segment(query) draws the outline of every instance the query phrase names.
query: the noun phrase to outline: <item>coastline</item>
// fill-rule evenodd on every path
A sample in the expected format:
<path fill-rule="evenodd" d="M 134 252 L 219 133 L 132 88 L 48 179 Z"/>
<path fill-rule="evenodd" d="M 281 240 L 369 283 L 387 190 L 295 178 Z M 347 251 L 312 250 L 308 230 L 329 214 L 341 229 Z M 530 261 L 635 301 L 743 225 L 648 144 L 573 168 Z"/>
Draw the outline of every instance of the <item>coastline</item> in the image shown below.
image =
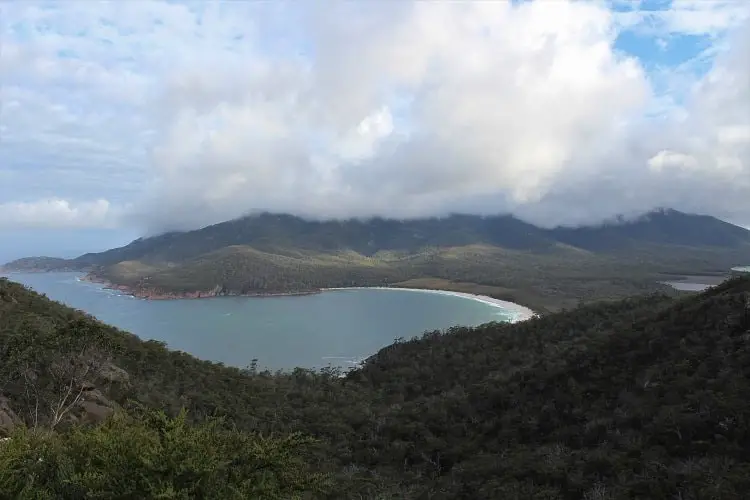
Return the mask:
<path fill-rule="evenodd" d="M 538 314 L 528 307 L 515 303 L 487 296 L 455 291 L 435 289 L 396 287 L 398 286 L 384 287 L 372 286 L 374 287 L 347 287 L 325 288 L 321 291 L 372 290 L 392 290 L 430 293 L 456 297 L 472 300 L 503 309 L 511 314 L 510 324 L 528 320 L 538 315 Z"/>
<path fill-rule="evenodd" d="M 303 296 L 311 295 L 320 293 L 320 290 L 315 290 L 295 292 L 261 293 L 257 292 L 245 293 L 240 293 L 223 290 L 222 288 L 217 286 L 210 290 L 187 292 L 161 292 L 156 290 L 136 289 L 127 285 L 117 285 L 99 277 L 88 274 L 78 278 L 79 280 L 100 285 L 105 289 L 110 290 L 114 290 L 122 294 L 145 300 L 182 300 L 223 297 L 239 297 L 262 298 L 280 297 Z"/>
<path fill-rule="evenodd" d="M 224 297 L 239 297 L 260 298 L 306 296 L 331 291 L 364 290 L 392 290 L 414 292 L 430 293 L 462 298 L 479 302 L 502 309 L 510 315 L 509 323 L 517 323 L 538 316 L 538 314 L 528 307 L 512 302 L 494 298 L 489 296 L 440 289 L 412 288 L 394 286 L 388 287 L 379 286 L 341 287 L 324 288 L 306 291 L 296 292 L 262 293 L 255 292 L 249 293 L 239 293 L 227 291 L 218 286 L 211 290 L 188 292 L 160 292 L 152 290 L 137 290 L 125 285 L 117 285 L 89 273 L 79 278 L 79 280 L 102 285 L 104 289 L 115 290 L 123 294 L 146 300 L 179 300 Z"/>

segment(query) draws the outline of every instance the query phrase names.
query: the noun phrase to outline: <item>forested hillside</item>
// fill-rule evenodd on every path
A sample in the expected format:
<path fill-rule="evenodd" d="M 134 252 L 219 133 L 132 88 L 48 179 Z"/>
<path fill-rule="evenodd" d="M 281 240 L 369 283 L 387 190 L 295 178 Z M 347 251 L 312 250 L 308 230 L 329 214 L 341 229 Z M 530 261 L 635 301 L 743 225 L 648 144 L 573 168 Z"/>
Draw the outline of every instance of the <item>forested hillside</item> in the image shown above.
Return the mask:
<path fill-rule="evenodd" d="M 710 217 L 660 210 L 630 221 L 617 221 L 593 227 L 543 229 L 509 216 L 485 217 L 466 215 L 400 221 L 383 219 L 328 221 L 312 221 L 293 216 L 264 213 L 218 224 L 194 231 L 169 233 L 135 241 L 123 247 L 70 260 L 50 258 L 26 258 L 7 264 L 5 270 L 87 270 L 91 279 L 118 287 L 121 291 L 145 298 L 177 298 L 225 295 L 258 295 L 312 293 L 324 288 L 356 286 L 401 286 L 443 289 L 482 294 L 519 303 L 538 311 L 554 311 L 592 300 L 623 298 L 637 293 L 665 291 L 661 281 L 680 274 L 727 275 L 729 267 L 744 264 L 750 254 L 750 231 Z"/>
<path fill-rule="evenodd" d="M 645 214 L 639 218 L 574 228 L 560 227 L 551 229 L 541 228 L 508 215 L 488 216 L 454 215 L 438 218 L 403 220 L 377 218 L 316 221 L 285 214 L 262 213 L 224 222 L 193 231 L 171 232 L 148 238 L 140 238 L 125 246 L 98 253 L 90 253 L 68 261 L 51 259 L 44 265 L 93 266 L 107 266 L 126 261 L 140 261 L 146 263 L 183 262 L 227 247 L 246 246 L 267 253 L 294 256 L 304 253 L 335 253 L 346 250 L 369 258 L 385 251 L 413 254 L 428 248 L 441 248 L 480 245 L 519 251 L 549 252 L 558 250 L 561 244 L 587 251 L 619 252 L 660 245 L 702 248 L 738 248 L 750 244 L 750 231 L 709 216 L 687 214 L 672 210 L 660 210 Z M 8 266 L 28 265 L 33 259 L 21 259 Z"/>
<path fill-rule="evenodd" d="M 274 374 L 204 362 L 155 342 L 144 342 L 5 280 L 0 280 L 0 423 L 12 439 L 0 442 L 0 496 L 4 498 L 156 498 L 276 498 L 371 498 L 496 499 L 743 498 L 750 487 L 750 420 L 747 414 L 750 386 L 750 280 L 735 279 L 701 294 L 678 299 L 658 294 L 576 308 L 513 325 L 493 323 L 476 328 L 456 328 L 397 343 L 372 356 L 361 369 L 340 378 L 336 372 L 299 370 Z"/>

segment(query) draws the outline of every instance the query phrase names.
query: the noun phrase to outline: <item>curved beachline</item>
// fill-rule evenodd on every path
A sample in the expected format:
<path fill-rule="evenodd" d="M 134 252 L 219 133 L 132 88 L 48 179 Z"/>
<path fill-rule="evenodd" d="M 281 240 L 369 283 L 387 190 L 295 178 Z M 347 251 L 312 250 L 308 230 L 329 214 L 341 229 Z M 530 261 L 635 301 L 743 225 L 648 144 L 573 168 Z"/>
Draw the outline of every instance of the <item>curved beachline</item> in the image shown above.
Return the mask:
<path fill-rule="evenodd" d="M 510 315 L 509 323 L 515 323 L 527 320 L 538 315 L 533 310 L 519 304 L 487 296 L 455 291 L 436 289 L 374 286 L 370 287 L 365 286 L 361 287 L 339 287 L 323 288 L 306 292 L 269 294 L 228 294 L 253 298 L 260 297 L 278 297 L 308 295 L 329 291 L 366 290 L 392 290 L 438 294 L 472 300 L 502 309 Z M 94 278 L 89 275 L 77 277 L 77 281 L 93 283 L 121 293 L 139 298 L 154 299 L 190 299 L 216 297 L 208 292 L 199 292 L 179 295 L 171 294 L 143 296 L 128 287 L 111 284 L 104 280 Z"/>
<path fill-rule="evenodd" d="M 537 315 L 534 311 L 527 307 L 511 302 L 487 296 L 479 295 L 463 292 L 435 289 L 412 288 L 396 287 L 338 287 L 334 288 L 324 288 L 320 291 L 371 290 L 391 290 L 430 293 L 463 298 L 480 302 L 502 309 L 511 315 L 510 323 L 515 323 L 530 319 Z"/>

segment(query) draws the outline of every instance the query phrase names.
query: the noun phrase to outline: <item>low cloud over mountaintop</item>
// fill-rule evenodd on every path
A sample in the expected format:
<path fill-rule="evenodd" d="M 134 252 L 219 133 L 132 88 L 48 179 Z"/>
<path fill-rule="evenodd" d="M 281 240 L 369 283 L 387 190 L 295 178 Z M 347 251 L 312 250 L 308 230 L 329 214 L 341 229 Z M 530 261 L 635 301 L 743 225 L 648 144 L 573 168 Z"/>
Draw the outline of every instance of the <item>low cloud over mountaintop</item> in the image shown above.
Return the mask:
<path fill-rule="evenodd" d="M 511 213 L 540 226 L 589 224 L 620 214 L 638 214 L 658 206 L 713 215 L 749 226 L 750 218 L 750 6 L 734 1 L 693 2 L 674 0 L 668 5 L 638 2 L 333 3 L 324 8 L 281 3 L 227 2 L 196 6 L 172 2 L 95 4 L 77 1 L 48 5 L 25 2 L 6 3 L 1 23 L 3 106 L 0 122 L 0 224 L 1 228 L 110 227 L 152 234 L 171 229 L 191 229 L 260 209 L 318 217 L 382 216 L 415 217 L 459 212 L 483 214 Z"/>

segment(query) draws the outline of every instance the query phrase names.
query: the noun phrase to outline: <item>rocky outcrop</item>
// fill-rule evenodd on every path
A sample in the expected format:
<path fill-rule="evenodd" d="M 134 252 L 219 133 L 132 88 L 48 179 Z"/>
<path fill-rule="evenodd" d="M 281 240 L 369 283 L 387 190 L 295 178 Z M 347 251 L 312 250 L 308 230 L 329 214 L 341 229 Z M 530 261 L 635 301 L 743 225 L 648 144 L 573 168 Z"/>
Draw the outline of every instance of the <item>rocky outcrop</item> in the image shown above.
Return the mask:
<path fill-rule="evenodd" d="M 78 409 L 73 419 L 79 423 L 97 423 L 107 418 L 119 408 L 118 404 L 110 399 L 105 393 L 109 385 L 116 384 L 122 387 L 130 384 L 130 376 L 127 371 L 110 362 L 106 362 L 99 366 L 96 372 L 98 382 L 100 382 L 104 385 L 98 386 L 92 382 L 84 382 L 81 399 L 78 403 Z"/>
<path fill-rule="evenodd" d="M 112 415 L 118 406 L 117 404 L 110 400 L 98 389 L 92 386 L 87 386 L 79 403 L 80 411 L 77 418 L 80 423 L 95 423 L 100 422 Z"/>
<path fill-rule="evenodd" d="M 99 368 L 98 373 L 99 377 L 110 383 L 128 384 L 130 380 L 130 377 L 127 371 L 111 363 L 105 363 Z"/>

